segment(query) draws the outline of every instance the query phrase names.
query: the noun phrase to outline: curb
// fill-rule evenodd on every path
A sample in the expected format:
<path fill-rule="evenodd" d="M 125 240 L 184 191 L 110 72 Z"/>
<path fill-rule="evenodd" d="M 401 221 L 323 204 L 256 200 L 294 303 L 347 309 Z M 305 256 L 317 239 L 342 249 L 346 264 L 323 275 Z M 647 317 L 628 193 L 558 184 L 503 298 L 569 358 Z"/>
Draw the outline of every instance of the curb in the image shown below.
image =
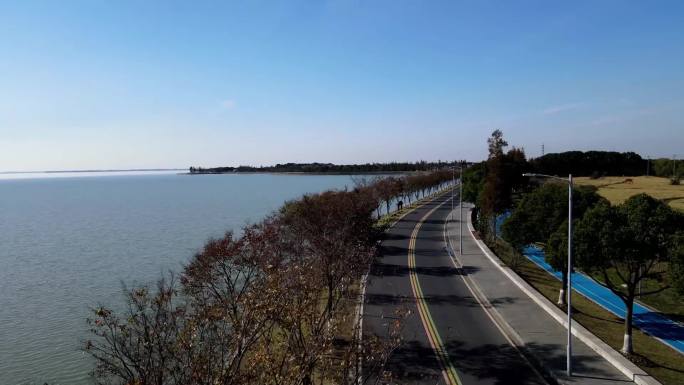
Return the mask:
<path fill-rule="evenodd" d="M 572 326 L 572 334 L 602 356 L 617 369 L 638 385 L 663 385 L 650 375 L 627 359 L 580 324 L 575 321 Z M 469 209 L 467 217 L 468 231 L 478 246 L 492 263 L 498 267 L 508 278 L 536 303 L 557 321 L 567 329 L 566 313 L 563 312 L 549 301 L 505 264 L 494 254 L 482 240 L 476 238 L 473 233 L 474 229 L 471 218 L 472 209 Z"/>

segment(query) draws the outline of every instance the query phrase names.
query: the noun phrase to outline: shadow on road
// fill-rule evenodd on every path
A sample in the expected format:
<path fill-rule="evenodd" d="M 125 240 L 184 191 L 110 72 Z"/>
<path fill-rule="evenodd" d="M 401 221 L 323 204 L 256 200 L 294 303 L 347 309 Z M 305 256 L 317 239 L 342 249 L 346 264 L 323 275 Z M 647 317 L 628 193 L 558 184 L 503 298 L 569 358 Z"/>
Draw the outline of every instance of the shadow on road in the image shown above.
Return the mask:
<path fill-rule="evenodd" d="M 464 383 L 478 383 L 502 385 L 525 384 L 546 384 L 550 380 L 547 369 L 542 369 L 541 363 L 533 359 L 533 364 L 547 380 L 542 380 L 516 349 L 508 344 L 471 347 L 459 341 L 452 340 L 445 344 L 450 360 Z M 434 352 L 430 346 L 415 340 L 403 341 L 399 348 L 394 351 L 387 364 L 385 370 L 391 374 L 391 383 L 410 383 L 433 384 L 442 383 L 441 367 Z M 537 344 L 528 344 L 520 348 L 528 357 L 544 357 L 543 364 L 546 368 L 554 368 L 561 373 L 565 363 L 564 346 L 556 344 L 541 345 Z M 610 379 L 613 375 L 596 369 L 592 363 L 596 360 L 590 356 L 574 355 L 574 369 L 576 377 L 600 379 Z M 631 382 L 625 378 L 624 382 Z"/>
<path fill-rule="evenodd" d="M 480 307 L 480 305 L 475 298 L 452 295 L 432 295 L 421 298 L 430 305 L 434 306 L 441 305 L 452 305 L 462 307 Z M 393 305 L 410 303 L 411 304 L 415 302 L 415 298 L 412 296 L 399 295 L 381 294 L 373 294 L 367 293 L 365 297 L 366 303 L 370 305 Z M 515 302 L 514 298 L 508 297 L 503 297 L 490 300 L 491 305 L 494 307 L 504 304 L 511 304 Z"/>
<path fill-rule="evenodd" d="M 414 340 L 403 342 L 401 346 L 394 351 L 387 364 L 385 370 L 391 373 L 392 383 L 397 383 L 401 384 L 409 382 L 412 383 L 439 384 L 442 377 L 441 374 L 441 369 L 436 356 L 432 348 Z"/>
<path fill-rule="evenodd" d="M 385 232 L 382 237 L 383 241 L 400 240 L 406 240 L 410 238 L 408 235 L 393 233 L 395 232 Z"/>
<path fill-rule="evenodd" d="M 444 220 L 440 219 L 436 220 L 435 219 L 425 220 L 421 221 L 419 217 L 418 219 L 415 220 L 411 219 L 402 219 L 401 222 L 403 224 L 411 224 L 411 226 L 407 226 L 403 228 L 414 228 L 416 224 L 420 222 L 424 225 L 440 225 L 440 226 L 444 224 Z"/>
<path fill-rule="evenodd" d="M 473 274 L 479 270 L 477 267 L 465 267 L 461 268 L 437 266 L 438 267 L 422 267 L 410 268 L 406 265 L 388 264 L 380 262 L 376 262 L 371 268 L 369 278 L 386 276 L 407 276 L 412 271 L 419 275 L 442 277 Z"/>

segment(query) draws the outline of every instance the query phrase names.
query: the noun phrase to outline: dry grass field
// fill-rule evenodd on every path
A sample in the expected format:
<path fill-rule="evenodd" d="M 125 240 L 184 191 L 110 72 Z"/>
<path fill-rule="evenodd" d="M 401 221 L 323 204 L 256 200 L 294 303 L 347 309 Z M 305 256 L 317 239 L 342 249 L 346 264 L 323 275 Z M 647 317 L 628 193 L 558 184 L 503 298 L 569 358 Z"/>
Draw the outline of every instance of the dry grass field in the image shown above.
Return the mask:
<path fill-rule="evenodd" d="M 577 185 L 593 185 L 598 187 L 598 192 L 613 204 L 621 203 L 630 197 L 640 193 L 646 193 L 656 198 L 661 199 L 668 203 L 672 207 L 684 212 L 684 185 L 670 185 L 669 179 L 660 177 L 647 176 L 641 176 L 637 177 L 604 177 L 597 179 L 591 179 L 587 177 L 579 177 L 574 179 Z"/>

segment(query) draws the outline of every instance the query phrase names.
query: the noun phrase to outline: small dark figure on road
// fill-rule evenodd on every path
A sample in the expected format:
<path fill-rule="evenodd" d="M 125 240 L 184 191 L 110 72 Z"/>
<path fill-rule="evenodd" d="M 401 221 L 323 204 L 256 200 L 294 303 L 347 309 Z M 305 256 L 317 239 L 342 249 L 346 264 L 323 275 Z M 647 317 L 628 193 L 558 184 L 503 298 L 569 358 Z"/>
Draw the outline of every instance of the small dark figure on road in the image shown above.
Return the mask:
<path fill-rule="evenodd" d="M 397 203 L 397 210 L 399 211 L 403 209 L 403 201 L 401 200 L 400 199 Z"/>

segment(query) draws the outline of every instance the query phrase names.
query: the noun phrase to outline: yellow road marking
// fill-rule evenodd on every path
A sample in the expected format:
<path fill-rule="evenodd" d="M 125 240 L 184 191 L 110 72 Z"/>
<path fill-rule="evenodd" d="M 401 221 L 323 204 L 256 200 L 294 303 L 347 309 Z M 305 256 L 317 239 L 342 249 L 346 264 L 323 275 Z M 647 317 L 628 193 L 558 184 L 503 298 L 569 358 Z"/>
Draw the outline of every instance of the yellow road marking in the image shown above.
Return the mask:
<path fill-rule="evenodd" d="M 429 342 L 438 359 L 445 382 L 449 385 L 460 385 L 461 381 L 455 369 L 450 360 L 442 339 L 436 327 L 433 319 L 424 298 L 423 294 L 415 269 L 416 265 L 415 260 L 415 246 L 418 233 L 424 221 L 435 211 L 445 203 L 443 202 L 431 210 L 421 218 L 414 228 L 409 241 L 408 258 L 409 276 L 413 294 L 416 300 L 419 315 Z"/>

